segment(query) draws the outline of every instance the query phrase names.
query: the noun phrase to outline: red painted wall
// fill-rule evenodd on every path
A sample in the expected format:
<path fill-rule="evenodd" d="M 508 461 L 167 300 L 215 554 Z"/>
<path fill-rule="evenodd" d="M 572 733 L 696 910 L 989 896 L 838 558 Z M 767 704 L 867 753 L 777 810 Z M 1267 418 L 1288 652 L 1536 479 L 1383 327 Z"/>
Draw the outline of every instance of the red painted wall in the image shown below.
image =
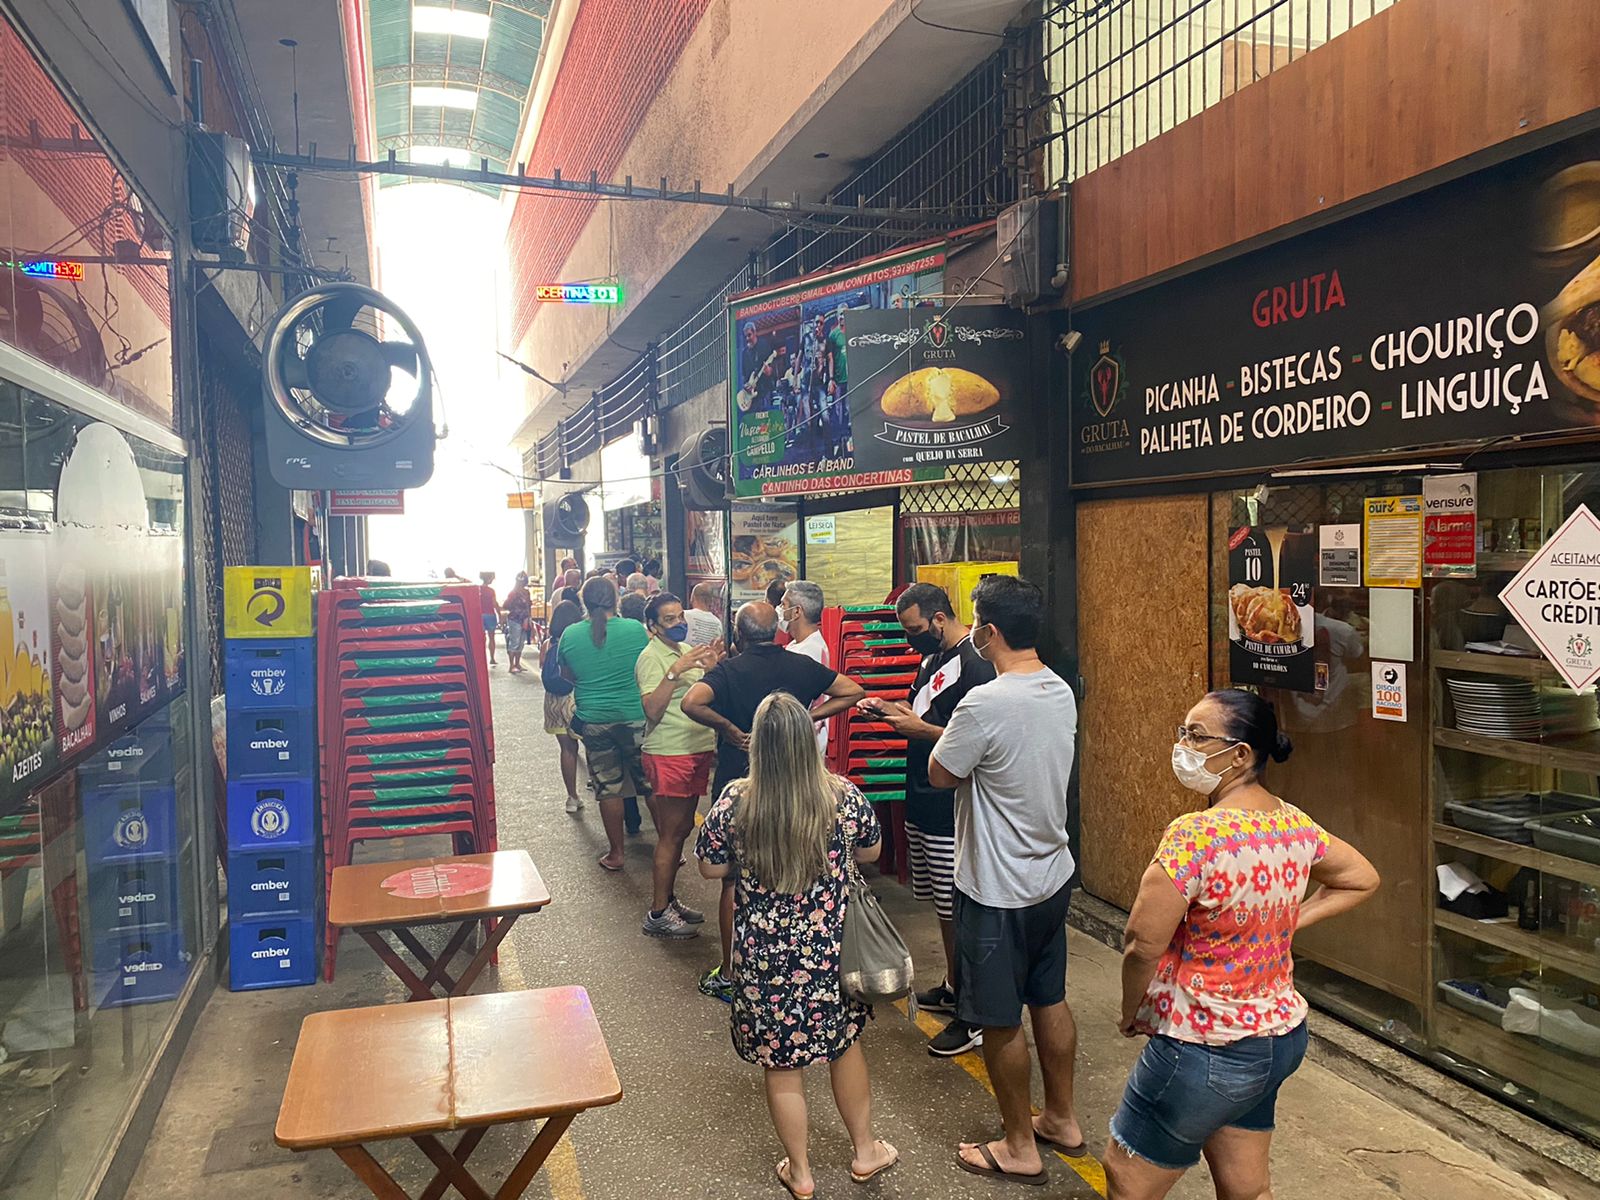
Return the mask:
<path fill-rule="evenodd" d="M 649 108 L 709 4 L 709 0 L 585 0 L 578 10 L 527 167 L 530 173 L 549 177 L 559 168 L 566 178 L 586 178 L 591 170 L 609 182 Z M 571 252 L 597 200 L 525 192 L 515 205 L 508 240 L 514 290 L 513 345 L 526 335 L 535 311 L 534 284 L 552 281 Z"/>

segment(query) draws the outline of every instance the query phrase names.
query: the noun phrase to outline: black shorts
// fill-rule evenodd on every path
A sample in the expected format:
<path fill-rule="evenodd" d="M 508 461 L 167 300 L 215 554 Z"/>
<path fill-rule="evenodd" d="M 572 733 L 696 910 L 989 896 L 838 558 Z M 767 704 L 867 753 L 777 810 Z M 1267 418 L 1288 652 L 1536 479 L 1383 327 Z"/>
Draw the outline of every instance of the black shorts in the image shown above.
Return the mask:
<path fill-rule="evenodd" d="M 959 961 L 958 1018 L 974 1025 L 995 1028 L 1019 1027 L 1024 1006 L 1045 1007 L 1064 1002 L 1067 961 L 1066 923 L 1072 886 L 1068 884 L 1043 902 L 1023 909 L 994 908 L 975 901 L 957 889 L 954 896 L 954 938 Z"/>

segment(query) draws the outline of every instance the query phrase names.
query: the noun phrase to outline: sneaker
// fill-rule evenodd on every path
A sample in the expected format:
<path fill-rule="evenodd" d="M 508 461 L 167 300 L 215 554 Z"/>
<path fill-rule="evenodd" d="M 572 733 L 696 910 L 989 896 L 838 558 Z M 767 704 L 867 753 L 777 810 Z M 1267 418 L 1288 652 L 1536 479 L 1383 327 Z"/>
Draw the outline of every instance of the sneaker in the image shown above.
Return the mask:
<path fill-rule="evenodd" d="M 702 994 L 725 1003 L 732 1003 L 734 989 L 732 981 L 724 977 L 719 966 L 712 968 L 701 975 L 698 986 Z"/>
<path fill-rule="evenodd" d="M 658 916 L 648 911 L 642 925 L 642 932 L 648 936 L 667 939 L 682 940 L 697 937 L 699 932 L 691 926 L 670 905 Z"/>
<path fill-rule="evenodd" d="M 569 814 L 574 814 L 579 813 L 583 807 L 582 799 L 576 795 L 569 795 L 566 800 L 565 805 L 565 811 Z"/>
<path fill-rule="evenodd" d="M 676 912 L 683 921 L 690 925 L 698 925 L 704 923 L 705 919 L 704 913 L 684 905 L 674 896 L 669 903 L 670 909 Z"/>
<path fill-rule="evenodd" d="M 981 1047 L 983 1042 L 981 1027 L 971 1026 L 959 1020 L 950 1023 L 929 1041 L 928 1050 L 931 1055 L 941 1057 L 952 1057 Z"/>
<path fill-rule="evenodd" d="M 955 1013 L 956 995 L 945 981 L 930 991 L 916 993 L 916 1002 L 918 1009 L 936 1013 Z"/>

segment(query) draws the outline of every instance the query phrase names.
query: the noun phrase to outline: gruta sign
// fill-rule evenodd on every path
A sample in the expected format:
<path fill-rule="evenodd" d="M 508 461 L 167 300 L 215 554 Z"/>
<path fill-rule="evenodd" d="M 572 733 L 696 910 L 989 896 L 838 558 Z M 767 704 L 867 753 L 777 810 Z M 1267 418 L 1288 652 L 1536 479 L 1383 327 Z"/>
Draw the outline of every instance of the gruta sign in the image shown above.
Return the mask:
<path fill-rule="evenodd" d="M 1540 433 L 1600 429 L 1600 259 L 1591 240 L 1574 249 L 1564 230 L 1582 222 L 1582 198 L 1571 185 L 1574 165 L 1600 158 L 1600 134 L 1591 132 L 1132 295 L 1076 310 L 1073 325 L 1083 335 L 1072 382 L 1072 483 L 1081 486 L 1242 473 Z"/>
<path fill-rule="evenodd" d="M 1500 593 L 1500 599 L 1574 692 L 1581 691 L 1600 677 L 1600 532 L 1600 522 L 1586 505 L 1581 505 Z"/>

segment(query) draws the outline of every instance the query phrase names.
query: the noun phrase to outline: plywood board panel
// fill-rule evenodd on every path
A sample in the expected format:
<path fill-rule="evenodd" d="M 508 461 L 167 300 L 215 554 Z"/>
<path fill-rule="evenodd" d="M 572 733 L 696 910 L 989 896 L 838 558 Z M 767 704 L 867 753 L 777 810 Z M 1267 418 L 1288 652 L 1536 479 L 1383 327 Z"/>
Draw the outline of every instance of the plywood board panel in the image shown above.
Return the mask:
<path fill-rule="evenodd" d="M 1122 908 L 1130 907 L 1142 874 L 1166 825 L 1176 816 L 1201 806 L 1200 799 L 1177 785 L 1170 768 L 1171 730 L 1208 687 L 1208 498 L 1203 495 L 1096 501 L 1078 507 L 1079 648 L 1084 687 L 1080 742 L 1081 854 L 1084 889 Z"/>

